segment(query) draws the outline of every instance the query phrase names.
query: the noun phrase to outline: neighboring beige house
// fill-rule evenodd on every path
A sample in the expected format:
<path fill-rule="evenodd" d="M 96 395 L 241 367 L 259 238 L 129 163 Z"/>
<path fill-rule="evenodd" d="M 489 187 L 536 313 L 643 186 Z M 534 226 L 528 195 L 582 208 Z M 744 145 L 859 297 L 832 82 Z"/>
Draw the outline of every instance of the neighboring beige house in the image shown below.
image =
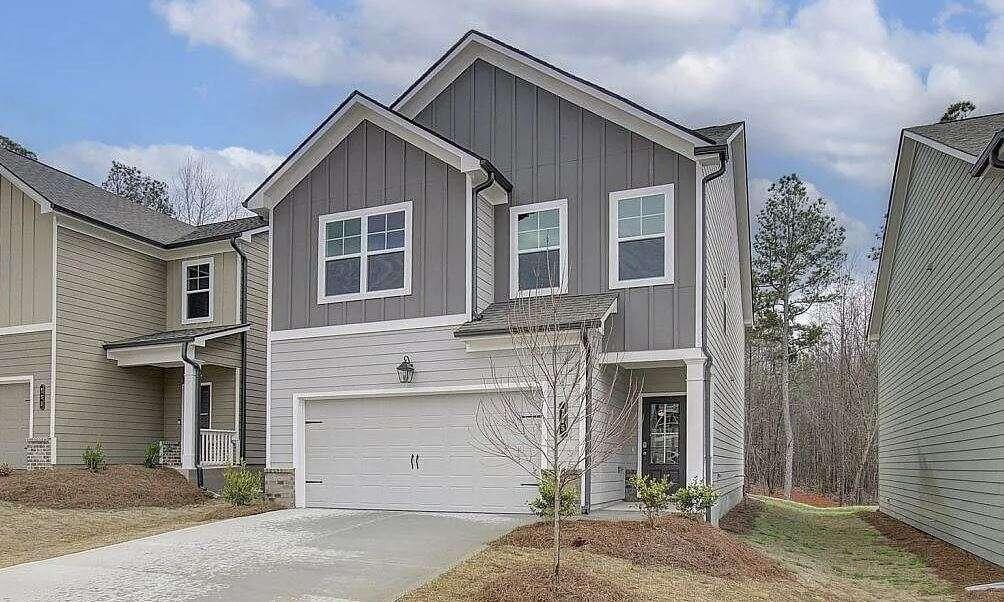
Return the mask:
<path fill-rule="evenodd" d="M 904 129 L 901 137 L 869 329 L 870 338 L 879 341 L 879 505 L 883 512 L 996 563 L 1004 565 L 1004 151 L 1004 113 Z"/>
<path fill-rule="evenodd" d="M 53 464 L 80 464 L 83 449 L 100 443 L 112 463 L 141 463 L 147 444 L 160 441 L 163 462 L 185 471 L 230 463 L 244 457 L 251 464 L 264 464 L 266 279 L 269 236 L 267 222 L 256 217 L 194 227 L 145 208 L 52 167 L 0 149 L 0 459 L 18 467 L 36 468 Z"/>

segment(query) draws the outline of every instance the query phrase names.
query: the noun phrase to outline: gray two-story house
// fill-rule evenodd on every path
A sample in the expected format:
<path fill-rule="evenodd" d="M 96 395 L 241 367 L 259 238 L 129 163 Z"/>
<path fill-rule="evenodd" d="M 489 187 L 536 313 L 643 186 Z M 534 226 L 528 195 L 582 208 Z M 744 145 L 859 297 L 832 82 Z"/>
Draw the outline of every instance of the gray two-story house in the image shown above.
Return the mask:
<path fill-rule="evenodd" d="M 250 464 L 264 464 L 265 383 L 268 226 L 259 216 L 194 227 L 152 210 L 43 163 L 0 148 L 0 459 L 18 469 L 80 464 L 83 450 L 101 444 L 110 463 L 141 463 L 149 444 L 158 443 L 160 462 L 194 476 L 199 468 L 218 468 L 245 458 Z"/>
<path fill-rule="evenodd" d="M 418 510 L 523 512 L 535 490 L 516 466 L 484 455 L 469 441 L 478 400 L 494 390 L 487 375 L 493 362 L 504 363 L 511 337 L 499 325 L 514 299 L 551 294 L 568 313 L 569 330 L 586 324 L 604 338 L 603 367 L 588 386 L 603 389 L 616 367 L 644 382 L 637 414 L 618 454 L 582 472 L 582 503 L 585 510 L 625 500 L 627 475 L 638 472 L 671 478 L 675 482 L 710 481 L 722 495 L 715 518 L 741 500 L 743 484 L 744 360 L 745 329 L 752 321 L 744 123 L 691 129 L 484 34 L 470 31 L 389 107 L 356 91 L 337 107 L 250 197 L 246 205 L 270 221 L 267 466 L 291 472 L 297 506 Z M 406 358 L 415 369 L 412 382 L 402 383 L 396 369 Z M 608 403 L 625 403 L 621 389 Z M 610 408 L 594 408 L 599 419 Z"/>

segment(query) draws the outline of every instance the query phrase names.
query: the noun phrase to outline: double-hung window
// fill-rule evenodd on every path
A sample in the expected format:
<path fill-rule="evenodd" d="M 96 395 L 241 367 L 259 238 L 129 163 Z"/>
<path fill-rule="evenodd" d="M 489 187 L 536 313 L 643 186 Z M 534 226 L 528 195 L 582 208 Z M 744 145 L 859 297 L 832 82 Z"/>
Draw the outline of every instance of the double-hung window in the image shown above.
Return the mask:
<path fill-rule="evenodd" d="M 410 294 L 411 278 L 411 201 L 397 204 L 321 216 L 319 221 L 318 246 L 318 303 L 324 303 L 405 295 Z"/>
<path fill-rule="evenodd" d="M 550 294 L 567 293 L 568 263 L 567 201 L 562 199 L 510 208 L 510 294 L 512 298 Z"/>
<path fill-rule="evenodd" d="M 214 270 L 214 262 L 213 257 L 201 259 L 189 260 L 182 262 L 182 271 L 181 276 L 183 289 L 182 296 L 182 324 L 188 324 L 212 321 Z"/>
<path fill-rule="evenodd" d="M 657 186 L 614 192 L 610 194 L 609 221 L 610 225 L 609 242 L 609 288 L 623 288 L 670 284 L 674 282 L 673 265 L 673 228 L 674 188 L 673 184 Z"/>

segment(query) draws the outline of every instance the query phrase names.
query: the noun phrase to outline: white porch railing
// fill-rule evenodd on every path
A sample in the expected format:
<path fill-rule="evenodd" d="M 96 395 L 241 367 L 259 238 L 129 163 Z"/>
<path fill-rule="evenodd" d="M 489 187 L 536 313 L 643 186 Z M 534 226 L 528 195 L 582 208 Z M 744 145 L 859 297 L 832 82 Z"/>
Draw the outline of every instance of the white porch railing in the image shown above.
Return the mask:
<path fill-rule="evenodd" d="M 226 466 L 234 463 L 236 456 L 235 450 L 237 441 L 236 432 L 231 430 L 201 429 L 201 449 L 202 457 L 201 466 Z"/>

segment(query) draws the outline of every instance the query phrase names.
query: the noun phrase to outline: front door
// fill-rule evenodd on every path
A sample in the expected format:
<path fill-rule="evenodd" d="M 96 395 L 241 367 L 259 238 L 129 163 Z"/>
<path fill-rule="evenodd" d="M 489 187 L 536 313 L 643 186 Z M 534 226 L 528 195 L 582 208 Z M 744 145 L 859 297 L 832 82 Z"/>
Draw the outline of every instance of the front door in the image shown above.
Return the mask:
<path fill-rule="evenodd" d="M 645 397 L 642 406 L 642 473 L 655 479 L 668 478 L 674 485 L 674 489 L 684 483 L 683 460 L 685 452 L 685 419 L 686 397 Z"/>
<path fill-rule="evenodd" d="M 199 406 L 199 429 L 209 429 L 211 424 L 212 385 L 209 383 L 202 383 L 200 387 Z"/>

